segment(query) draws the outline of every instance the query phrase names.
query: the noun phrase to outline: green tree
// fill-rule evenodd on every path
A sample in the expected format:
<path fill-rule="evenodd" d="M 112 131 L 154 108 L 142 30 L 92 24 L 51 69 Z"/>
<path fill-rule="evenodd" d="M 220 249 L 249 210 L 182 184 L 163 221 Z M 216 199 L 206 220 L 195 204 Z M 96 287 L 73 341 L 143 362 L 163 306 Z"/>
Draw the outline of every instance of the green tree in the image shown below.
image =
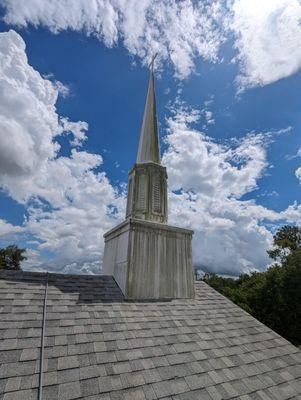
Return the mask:
<path fill-rule="evenodd" d="M 273 311 L 274 320 L 272 324 L 274 329 L 283 336 L 294 343 L 300 345 L 301 343 L 301 227 L 291 226 L 286 225 L 279 230 L 273 237 L 274 248 L 268 252 L 271 258 L 278 261 L 278 283 L 277 287 L 274 291 L 274 313 Z M 267 271 L 268 275 L 272 269 L 277 270 L 277 265 Z"/>
<path fill-rule="evenodd" d="M 276 233 L 273 237 L 273 241 L 274 247 L 272 250 L 268 250 L 267 252 L 272 259 L 276 261 L 279 260 L 283 262 L 288 255 L 292 252 L 297 251 L 295 250 L 301 249 L 301 227 L 285 225 L 278 231 Z"/>
<path fill-rule="evenodd" d="M 14 245 L 10 245 L 9 247 L 3 248 L 0 249 L 0 269 L 17 270 L 21 270 L 21 266 L 20 263 L 27 258 L 24 254 L 27 250 L 17 247 L 19 246 Z"/>
<path fill-rule="evenodd" d="M 277 262 L 264 272 L 255 272 L 251 274 L 243 274 L 238 279 L 225 278 L 209 273 L 205 274 L 203 280 L 237 304 L 259 320 L 296 345 L 301 345 L 301 228 L 287 225 L 276 232 L 273 238 L 273 249 L 268 251 L 269 256 Z"/>
<path fill-rule="evenodd" d="M 282 324 L 283 335 L 285 336 L 294 343 L 301 345 L 301 249 L 298 249 L 287 256 L 281 268 L 284 268 L 285 272 L 283 279 L 283 295 L 285 303 L 285 307 L 283 310 L 283 326 Z"/>
<path fill-rule="evenodd" d="M 231 278 L 224 278 L 214 273 L 208 272 L 203 276 L 203 280 L 216 289 L 217 291 L 222 292 L 227 289 L 230 288 L 234 288 L 237 286 L 235 280 Z"/>

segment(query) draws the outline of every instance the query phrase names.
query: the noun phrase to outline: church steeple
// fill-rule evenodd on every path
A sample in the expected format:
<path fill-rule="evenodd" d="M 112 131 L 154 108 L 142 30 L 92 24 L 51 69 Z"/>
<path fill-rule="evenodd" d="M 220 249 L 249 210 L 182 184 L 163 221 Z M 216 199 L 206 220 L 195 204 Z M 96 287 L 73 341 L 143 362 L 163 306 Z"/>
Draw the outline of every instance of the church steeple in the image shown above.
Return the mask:
<path fill-rule="evenodd" d="M 129 172 L 126 214 L 126 220 L 104 235 L 105 239 L 105 247 L 103 265 L 103 272 L 114 277 L 126 297 L 132 299 L 158 299 L 189 298 L 194 297 L 191 245 L 193 231 L 167 225 L 168 216 L 167 203 L 167 175 L 166 168 L 160 164 L 159 135 L 158 135 L 154 84 L 153 57 L 150 67 L 150 76 L 139 146 L 136 163 Z"/>
<path fill-rule="evenodd" d="M 160 164 L 160 154 L 158 133 L 157 122 L 156 107 L 156 103 L 154 85 L 154 64 L 155 56 L 152 60 L 150 66 L 150 72 L 149 83 L 144 113 L 142 127 L 141 129 L 139 145 L 136 162 L 138 163 L 152 162 Z"/>
<path fill-rule="evenodd" d="M 128 192 L 127 203 L 126 218 L 133 218 L 164 223 L 167 223 L 167 177 L 166 168 L 160 164 L 160 159 L 159 140 L 157 124 L 156 107 L 154 84 L 154 56 L 150 65 L 150 77 L 144 113 L 139 145 L 136 163 L 129 173 Z"/>

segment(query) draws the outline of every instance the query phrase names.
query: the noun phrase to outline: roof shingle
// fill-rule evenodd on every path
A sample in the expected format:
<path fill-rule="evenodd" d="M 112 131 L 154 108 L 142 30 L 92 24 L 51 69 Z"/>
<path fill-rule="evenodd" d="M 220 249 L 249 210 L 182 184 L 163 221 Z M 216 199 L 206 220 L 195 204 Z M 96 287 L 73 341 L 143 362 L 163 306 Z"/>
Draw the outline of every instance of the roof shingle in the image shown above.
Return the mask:
<path fill-rule="evenodd" d="M 208 286 L 203 282 L 196 283 L 196 299 L 148 302 L 126 302 L 113 278 L 108 276 L 84 276 L 49 274 L 45 339 L 43 391 L 43 398 L 65 400 L 82 398 L 91 400 L 136 399 L 210 400 L 227 399 L 301 399 L 301 351 Z M 40 344 L 45 284 L 45 273 L 0 271 L 0 358 L 0 398 L 18 400 L 36 399 L 38 387 Z"/>

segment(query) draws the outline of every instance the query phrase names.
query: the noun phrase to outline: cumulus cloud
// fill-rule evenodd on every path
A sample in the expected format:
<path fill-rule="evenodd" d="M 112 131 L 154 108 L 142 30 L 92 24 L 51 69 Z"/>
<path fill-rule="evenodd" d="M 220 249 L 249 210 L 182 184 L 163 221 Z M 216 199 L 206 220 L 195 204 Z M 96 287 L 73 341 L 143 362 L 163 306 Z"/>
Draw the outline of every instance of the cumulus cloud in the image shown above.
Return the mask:
<path fill-rule="evenodd" d="M 168 165 L 169 175 L 171 178 L 169 185 L 174 190 L 183 189 L 186 191 L 195 190 L 200 191 L 209 197 L 234 197 L 238 198 L 251 190 L 256 188 L 257 182 L 267 164 L 265 150 L 262 144 L 262 135 L 249 135 L 235 148 L 228 147 L 217 144 L 199 131 L 191 129 L 189 125 L 192 121 L 192 115 L 198 118 L 197 114 L 190 111 L 187 113 L 183 110 L 168 120 L 169 128 L 172 133 L 167 137 L 168 149 L 164 155 L 164 162 Z M 237 165 L 232 165 L 234 161 Z"/>
<path fill-rule="evenodd" d="M 261 270 L 265 268 L 269 262 L 266 251 L 271 246 L 272 240 L 272 235 L 267 225 L 276 227 L 279 222 L 299 223 L 301 215 L 301 206 L 296 204 L 279 213 L 256 204 L 254 200 L 245 201 L 240 198 L 244 195 L 256 189 L 259 181 L 268 165 L 266 150 L 266 145 L 270 140 L 271 134 L 251 134 L 239 141 L 232 141 L 231 146 L 218 144 L 202 133 L 191 127 L 191 123 L 195 123 L 200 116 L 198 112 L 182 109 L 175 111 L 174 117 L 168 120 L 169 132 L 166 138 L 168 148 L 163 157 L 163 162 L 167 167 L 169 179 L 170 195 L 170 222 L 180 226 L 185 226 L 195 231 L 193 246 L 194 258 L 195 263 L 203 269 L 233 275 L 256 269 Z"/>
<path fill-rule="evenodd" d="M 70 156 L 59 156 L 59 145 L 55 139 L 60 135 L 71 135 L 71 147 L 78 146 L 86 139 L 87 123 L 82 121 L 74 122 L 58 115 L 55 106 L 59 90 L 56 84 L 44 78 L 28 64 L 25 49 L 25 44 L 20 35 L 13 31 L 0 34 L 0 92 L 2 100 L 0 106 L 0 186 L 14 199 L 26 207 L 28 216 L 22 227 L 15 227 L 1 220 L 0 231 L 3 236 L 23 231 L 35 239 L 30 250 L 26 265 L 62 271 L 65 266 L 69 264 L 68 271 L 87 271 L 87 265 L 93 265 L 93 272 L 99 271 L 103 245 L 102 234 L 118 221 L 119 215 L 115 210 L 123 210 L 124 197 L 109 182 L 104 172 L 99 172 L 103 161 L 100 155 L 72 149 Z M 47 257 L 42 259 L 47 251 Z"/>
<path fill-rule="evenodd" d="M 103 234 L 120 221 L 123 210 L 124 199 L 122 195 L 118 195 L 117 191 L 113 188 L 104 172 L 98 173 L 94 171 L 101 161 L 99 157 L 83 152 L 73 151 L 71 158 L 61 157 L 50 165 L 48 174 L 42 182 L 38 182 L 37 193 L 41 191 L 39 196 L 49 202 L 54 208 L 50 210 L 47 205 L 38 201 L 29 208 L 29 216 L 25 227 L 37 238 L 43 242 L 38 246 L 41 252 L 46 250 L 55 254 L 55 258 L 60 261 L 49 265 L 50 269 L 59 267 L 62 272 L 78 271 L 87 272 L 90 265 L 90 272 L 99 273 L 103 247 Z M 59 174 L 60 178 L 55 178 Z"/>
<path fill-rule="evenodd" d="M 210 2 L 187 0 L 179 2 L 175 0 L 132 0 L 128 1 L 120 0 L 95 0 L 91 1 L 79 0 L 47 0 L 29 0 L 22 2 L 15 0 L 6 0 L 2 1 L 5 10 L 5 22 L 22 26 L 30 24 L 37 26 L 45 26 L 55 33 L 68 29 L 76 31 L 83 31 L 88 35 L 93 35 L 110 47 L 121 41 L 131 54 L 140 57 L 146 64 L 154 53 L 159 53 L 159 59 L 167 60 L 173 64 L 177 75 L 182 78 L 190 74 L 194 69 L 194 58 L 200 56 L 207 60 L 216 61 L 218 57 L 218 51 L 224 37 L 221 27 L 223 2 L 215 0 Z"/>
<path fill-rule="evenodd" d="M 27 217 L 22 227 L 15 227 L 1 219 L 0 231 L 4 235 L 25 233 L 30 237 L 26 268 L 33 269 L 80 273 L 99 273 L 103 247 L 103 233 L 123 219 L 125 199 L 122 191 L 112 186 L 103 169 L 103 160 L 100 154 L 91 154 L 77 147 L 86 140 L 88 125 L 84 122 L 73 122 L 58 114 L 55 106 L 59 90 L 52 81 L 44 78 L 28 64 L 23 40 L 16 32 L 0 33 L 0 90 L 2 101 L 0 105 L 0 130 L 6 134 L 0 135 L 0 185 L 13 198 L 27 208 Z M 253 201 L 242 201 L 243 195 L 256 189 L 259 181 L 268 165 L 266 150 L 266 141 L 272 134 L 250 134 L 241 140 L 232 141 L 229 145 L 218 144 L 203 133 L 193 128 L 203 114 L 196 110 L 186 110 L 178 105 L 168 122 L 167 148 L 162 161 L 168 168 L 170 191 L 170 223 L 195 229 L 194 250 L 195 263 L 211 270 L 233 274 L 253 269 L 264 269 L 268 262 L 266 251 L 271 242 L 271 234 L 265 225 L 288 221 L 292 223 L 300 221 L 301 209 L 297 203 L 279 213 L 258 205 Z M 57 136 L 71 133 L 70 156 L 60 156 Z"/>
<path fill-rule="evenodd" d="M 17 0 L 2 0 L 5 22 L 25 27 L 28 25 L 48 27 L 54 34 L 67 29 L 84 32 L 87 36 L 93 35 L 109 47 L 122 43 L 131 55 L 140 57 L 144 63 L 148 63 L 151 56 L 155 53 L 159 53 L 158 60 L 170 62 L 174 67 L 177 78 L 186 78 L 195 68 L 195 60 L 200 57 L 211 62 L 222 61 L 222 56 L 218 54 L 222 43 L 234 37 L 234 46 L 238 52 L 235 61 L 239 62 L 240 70 L 237 82 L 240 89 L 268 84 L 289 76 L 301 68 L 301 28 L 300 24 L 301 12 L 301 3 L 297 0 L 252 0 L 216 0 L 212 1 L 174 0 L 93 0 L 89 1 L 81 0 L 28 0 L 24 3 Z M 63 95 L 69 91 L 57 84 Z"/>
<path fill-rule="evenodd" d="M 52 82 L 44 78 L 28 64 L 24 41 L 15 31 L 11 30 L 0 34 L 0 94 L 1 98 L 0 109 L 0 158 L 0 183 L 17 201 L 25 201 L 35 192 L 35 178 L 40 176 L 41 172 L 47 169 L 47 163 L 55 158 L 60 148 L 59 144 L 55 141 L 56 137 L 63 134 L 71 134 L 71 142 L 78 146 L 82 141 L 86 139 L 85 132 L 88 128 L 87 122 L 72 122 L 65 118 L 59 118 L 55 105 L 58 94 L 58 89 Z"/>
<path fill-rule="evenodd" d="M 39 73 L 29 66 L 25 52 L 25 44 L 21 37 L 13 30 L 6 33 L 0 33 L 0 52 L 1 56 L 0 69 L 0 129 L 2 133 L 0 137 L 0 171 L 2 176 L 15 176 L 31 174 L 41 166 L 44 161 L 55 156 L 59 146 L 51 140 L 59 133 L 59 127 L 54 105 L 57 98 L 57 94 L 50 81 L 42 79 Z"/>
<path fill-rule="evenodd" d="M 64 132 L 73 134 L 74 138 L 74 139 L 70 141 L 71 146 L 74 147 L 78 147 L 82 146 L 83 142 L 83 141 L 87 140 L 86 132 L 88 129 L 88 124 L 84 121 L 72 122 L 71 120 L 70 122 L 68 118 L 61 118 L 60 121 L 62 128 Z"/>
<path fill-rule="evenodd" d="M 0 238 L 3 237 L 9 237 L 17 233 L 19 233 L 23 231 L 23 228 L 19 226 L 15 226 L 2 219 L 0 219 Z"/>
<path fill-rule="evenodd" d="M 263 1 L 257 0 L 235 0 L 233 3 L 233 19 L 230 25 L 235 34 L 236 38 L 235 46 L 238 51 L 237 58 L 241 68 L 240 76 L 238 78 L 238 85 L 242 88 L 257 86 L 263 86 L 275 82 L 280 79 L 287 77 L 301 69 L 301 26 L 300 22 L 301 16 L 301 5 L 299 0 L 267 0 Z"/>
<path fill-rule="evenodd" d="M 0 248 L 3 248 L 14 243 L 18 242 L 22 237 L 25 232 L 25 231 L 24 227 L 12 224 L 3 219 L 0 218 Z"/>
<path fill-rule="evenodd" d="M 282 212 L 281 213 L 282 217 L 286 219 L 289 223 L 295 223 L 300 226 L 301 224 L 301 204 L 299 204 L 296 202 L 293 203 L 295 204 L 290 205 L 287 209 Z"/>

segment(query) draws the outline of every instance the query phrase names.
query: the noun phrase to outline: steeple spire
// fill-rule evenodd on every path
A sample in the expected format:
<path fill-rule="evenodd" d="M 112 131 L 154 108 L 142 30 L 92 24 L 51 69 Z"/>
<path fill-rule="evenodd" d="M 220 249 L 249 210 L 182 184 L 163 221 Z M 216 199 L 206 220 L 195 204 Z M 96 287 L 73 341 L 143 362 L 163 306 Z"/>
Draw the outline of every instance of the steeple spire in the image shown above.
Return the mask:
<path fill-rule="evenodd" d="M 150 74 L 149 83 L 145 107 L 142 126 L 141 131 L 138 151 L 136 163 L 140 164 L 141 163 L 152 162 L 160 164 L 160 154 L 158 132 L 157 124 L 156 105 L 154 85 L 154 62 L 156 55 L 152 59 L 150 66 Z"/>
<path fill-rule="evenodd" d="M 163 223 L 167 224 L 167 177 L 166 168 L 160 164 L 160 156 L 155 99 L 154 86 L 154 63 L 155 57 L 153 57 L 150 66 L 150 78 L 143 120 L 137 158 L 135 165 L 129 172 L 128 190 L 126 218 L 133 218 Z"/>
<path fill-rule="evenodd" d="M 123 292 L 126 298 L 155 299 L 190 298 L 194 296 L 191 247 L 192 231 L 168 226 L 167 170 L 160 162 L 159 140 L 158 135 L 154 86 L 154 56 L 150 65 L 150 77 L 139 146 L 136 162 L 129 172 L 126 214 L 126 220 L 105 235 L 105 248 L 103 266 L 103 272 L 110 275 L 112 274 Z"/>

